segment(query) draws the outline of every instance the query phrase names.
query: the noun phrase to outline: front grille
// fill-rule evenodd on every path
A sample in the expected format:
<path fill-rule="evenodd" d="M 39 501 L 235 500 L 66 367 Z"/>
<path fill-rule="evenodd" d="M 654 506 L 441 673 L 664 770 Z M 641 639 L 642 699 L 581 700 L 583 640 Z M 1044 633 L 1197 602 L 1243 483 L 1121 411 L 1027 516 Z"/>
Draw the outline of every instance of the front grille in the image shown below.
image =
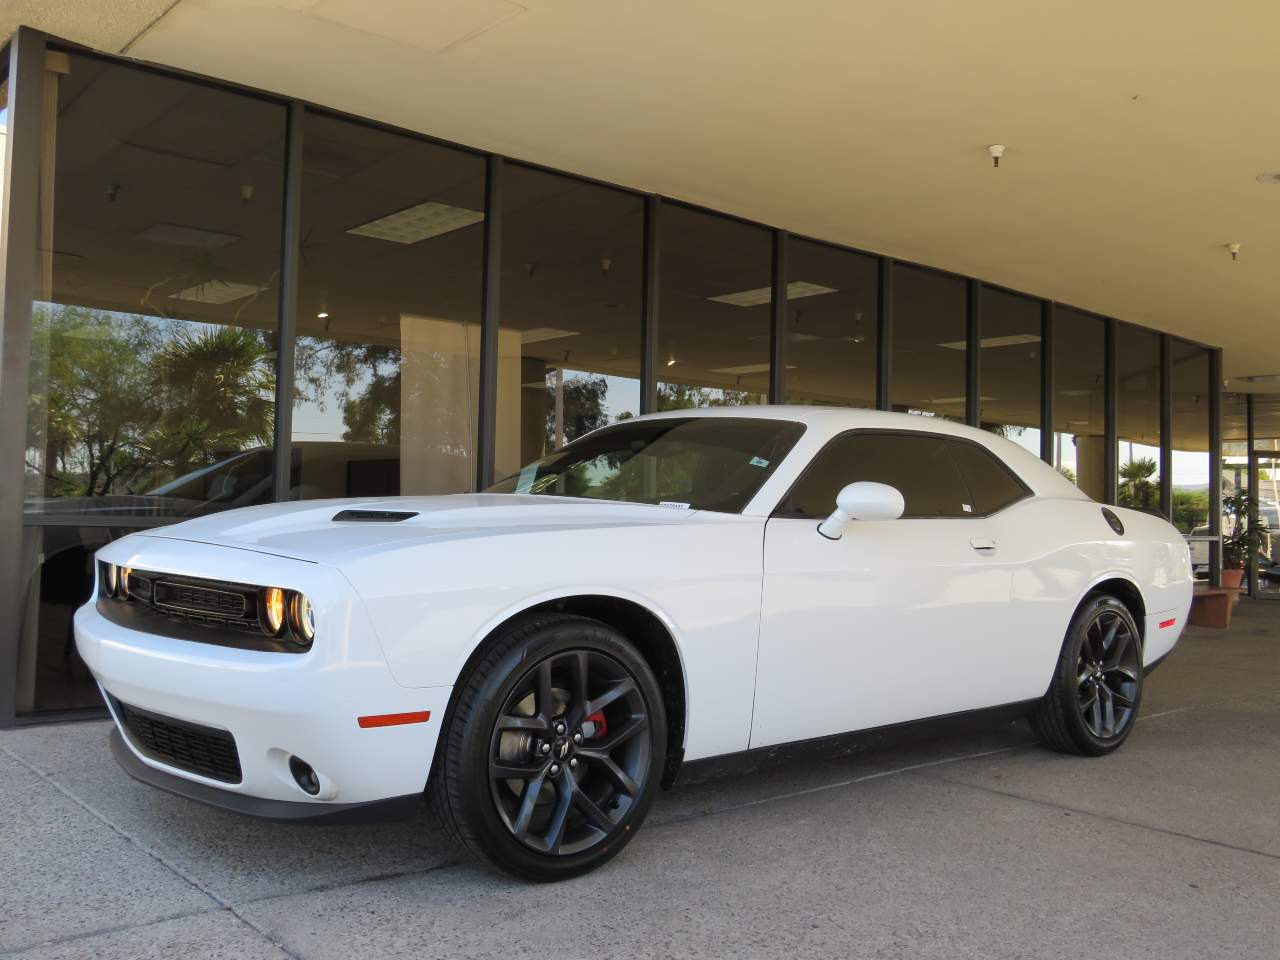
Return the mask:
<path fill-rule="evenodd" d="M 117 715 L 125 727 L 134 746 L 146 756 L 161 763 L 225 783 L 241 783 L 242 775 L 235 739 L 230 732 L 164 716 L 124 703 L 113 697 L 112 702 Z"/>
<path fill-rule="evenodd" d="M 238 619 L 244 617 L 248 606 L 246 596 L 242 593 L 208 588 L 156 579 L 153 586 L 153 602 L 157 607 L 174 610 L 184 613 L 204 613 Z"/>

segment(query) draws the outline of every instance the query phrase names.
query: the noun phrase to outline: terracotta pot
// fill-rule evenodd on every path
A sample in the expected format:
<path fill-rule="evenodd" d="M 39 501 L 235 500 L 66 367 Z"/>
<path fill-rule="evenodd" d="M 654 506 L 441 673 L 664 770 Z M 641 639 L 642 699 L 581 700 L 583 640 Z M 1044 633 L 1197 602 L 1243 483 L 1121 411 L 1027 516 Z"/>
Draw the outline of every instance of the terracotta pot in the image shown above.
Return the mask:
<path fill-rule="evenodd" d="M 1244 575 L 1244 570 L 1236 568 L 1224 568 L 1221 574 L 1222 582 L 1222 586 L 1232 588 L 1237 590 L 1241 587 Z"/>

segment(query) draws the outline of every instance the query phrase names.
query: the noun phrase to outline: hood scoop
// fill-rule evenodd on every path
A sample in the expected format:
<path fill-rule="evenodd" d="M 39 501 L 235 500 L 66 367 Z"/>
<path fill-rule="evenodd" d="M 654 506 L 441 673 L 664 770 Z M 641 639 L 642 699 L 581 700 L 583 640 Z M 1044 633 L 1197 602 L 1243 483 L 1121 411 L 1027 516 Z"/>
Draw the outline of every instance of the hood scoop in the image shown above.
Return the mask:
<path fill-rule="evenodd" d="M 409 519 L 418 515 L 418 511 L 398 511 L 347 509 L 339 512 L 331 518 L 336 522 L 392 523 Z"/>

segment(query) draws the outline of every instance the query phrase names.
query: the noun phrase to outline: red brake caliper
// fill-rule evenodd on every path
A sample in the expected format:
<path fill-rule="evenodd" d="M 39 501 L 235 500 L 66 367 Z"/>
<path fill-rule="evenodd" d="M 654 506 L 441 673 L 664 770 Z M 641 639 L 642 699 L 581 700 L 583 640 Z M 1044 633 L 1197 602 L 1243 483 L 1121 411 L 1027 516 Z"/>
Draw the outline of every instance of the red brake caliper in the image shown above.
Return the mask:
<path fill-rule="evenodd" d="M 605 736 L 607 732 L 607 723 L 604 716 L 603 711 L 598 711 L 585 718 L 585 723 L 589 723 L 593 725 L 589 738 L 597 738 Z"/>

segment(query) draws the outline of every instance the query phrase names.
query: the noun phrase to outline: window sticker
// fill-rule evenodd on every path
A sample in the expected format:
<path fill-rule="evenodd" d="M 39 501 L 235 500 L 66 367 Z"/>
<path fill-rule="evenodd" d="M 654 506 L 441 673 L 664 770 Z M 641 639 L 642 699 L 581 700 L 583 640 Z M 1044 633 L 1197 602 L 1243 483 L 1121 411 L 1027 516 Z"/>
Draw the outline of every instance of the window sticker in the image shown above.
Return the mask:
<path fill-rule="evenodd" d="M 769 460 L 754 455 L 749 462 L 750 465 L 760 468 L 767 468 L 771 464 Z"/>
<path fill-rule="evenodd" d="M 532 464 L 523 468 L 520 472 L 517 480 L 515 494 L 529 494 L 535 492 L 532 488 L 535 479 L 537 475 L 537 468 L 536 464 Z"/>
<path fill-rule="evenodd" d="M 973 509 L 971 505 L 966 503 L 961 503 L 962 510 L 967 513 L 972 513 Z"/>
<path fill-rule="evenodd" d="M 687 510 L 691 508 L 691 504 L 687 502 L 669 501 L 660 501 L 659 506 Z"/>

